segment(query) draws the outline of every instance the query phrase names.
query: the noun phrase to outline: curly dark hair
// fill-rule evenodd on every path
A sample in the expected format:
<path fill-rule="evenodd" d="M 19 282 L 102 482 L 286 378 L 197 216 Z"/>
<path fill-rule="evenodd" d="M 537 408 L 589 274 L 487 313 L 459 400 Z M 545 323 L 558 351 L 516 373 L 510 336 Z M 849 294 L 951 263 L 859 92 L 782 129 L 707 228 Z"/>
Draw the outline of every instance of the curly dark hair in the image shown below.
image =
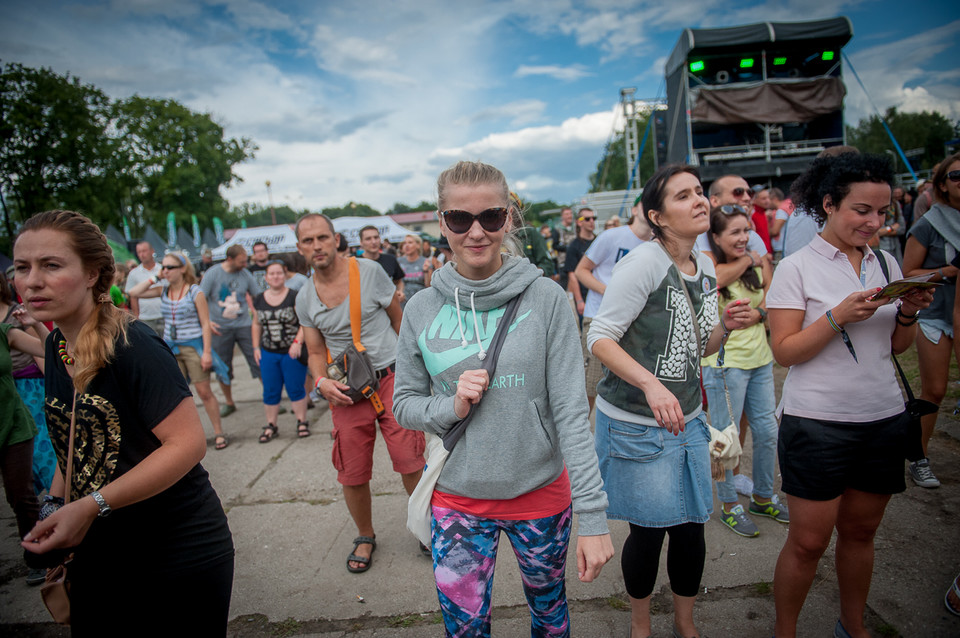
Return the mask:
<path fill-rule="evenodd" d="M 864 154 L 850 152 L 834 156 L 824 156 L 816 158 L 805 172 L 793 182 L 791 189 L 794 204 L 813 217 L 820 225 L 826 221 L 827 214 L 823 207 L 823 201 L 828 195 L 836 206 L 847 196 L 853 184 L 867 182 L 892 184 L 894 175 L 891 161 L 886 155 Z"/>

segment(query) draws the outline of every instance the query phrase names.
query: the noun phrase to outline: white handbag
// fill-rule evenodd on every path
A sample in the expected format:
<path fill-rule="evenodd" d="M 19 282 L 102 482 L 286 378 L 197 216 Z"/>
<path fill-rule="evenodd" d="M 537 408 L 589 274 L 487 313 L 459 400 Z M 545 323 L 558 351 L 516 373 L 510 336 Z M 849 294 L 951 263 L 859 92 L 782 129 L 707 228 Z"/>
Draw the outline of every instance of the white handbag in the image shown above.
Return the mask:
<path fill-rule="evenodd" d="M 417 537 L 420 542 L 429 547 L 431 543 L 432 509 L 431 503 L 434 490 L 443 467 L 450 452 L 444 448 L 442 439 L 433 433 L 426 433 L 426 465 L 418 483 L 408 500 L 407 528 Z"/>

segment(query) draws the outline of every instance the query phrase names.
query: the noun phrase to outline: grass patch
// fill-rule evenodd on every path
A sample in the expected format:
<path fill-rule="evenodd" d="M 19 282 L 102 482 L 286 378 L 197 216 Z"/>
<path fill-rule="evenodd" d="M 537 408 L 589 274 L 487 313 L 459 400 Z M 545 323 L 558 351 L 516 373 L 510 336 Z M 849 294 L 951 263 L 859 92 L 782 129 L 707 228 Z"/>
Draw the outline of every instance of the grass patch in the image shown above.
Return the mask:
<path fill-rule="evenodd" d="M 618 596 L 611 596 L 606 599 L 606 604 L 613 609 L 620 611 L 626 611 L 630 609 L 629 603 Z"/>
<path fill-rule="evenodd" d="M 753 588 L 756 594 L 763 596 L 771 594 L 773 589 L 772 583 L 763 581 L 753 584 Z"/>
<path fill-rule="evenodd" d="M 418 615 L 414 614 L 407 615 L 400 615 L 389 618 L 388 625 L 391 627 L 397 627 L 406 628 L 415 625 L 420 619 Z"/>
<path fill-rule="evenodd" d="M 295 635 L 301 633 L 301 623 L 293 618 L 288 618 L 277 623 L 273 628 L 272 635 L 281 638 Z"/>

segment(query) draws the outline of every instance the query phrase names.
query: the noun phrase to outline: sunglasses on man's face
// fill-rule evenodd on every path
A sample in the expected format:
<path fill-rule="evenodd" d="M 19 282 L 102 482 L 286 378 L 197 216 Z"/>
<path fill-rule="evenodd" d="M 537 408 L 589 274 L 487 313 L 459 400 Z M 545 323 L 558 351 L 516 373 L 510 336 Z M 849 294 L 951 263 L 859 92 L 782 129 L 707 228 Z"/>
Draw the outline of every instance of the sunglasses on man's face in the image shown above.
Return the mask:
<path fill-rule="evenodd" d="M 503 228 L 507 219 L 508 209 L 504 207 L 488 208 L 477 215 L 461 210 L 449 210 L 441 212 L 440 215 L 448 229 L 454 233 L 461 234 L 468 232 L 477 220 L 483 230 L 489 232 L 496 232 Z"/>
<path fill-rule="evenodd" d="M 960 170 L 955 170 L 947 173 L 946 178 L 953 182 L 960 182 Z"/>
<path fill-rule="evenodd" d="M 736 198 L 740 198 L 744 196 L 747 191 L 748 190 L 742 187 L 739 187 L 732 189 L 731 194 Z"/>
<path fill-rule="evenodd" d="M 582 221 L 594 221 L 598 218 L 595 216 L 582 216 L 578 218 Z"/>
<path fill-rule="evenodd" d="M 726 215 L 738 215 L 736 214 L 746 215 L 747 213 L 744 208 L 738 205 L 731 205 L 723 205 L 719 207 L 721 212 Z"/>

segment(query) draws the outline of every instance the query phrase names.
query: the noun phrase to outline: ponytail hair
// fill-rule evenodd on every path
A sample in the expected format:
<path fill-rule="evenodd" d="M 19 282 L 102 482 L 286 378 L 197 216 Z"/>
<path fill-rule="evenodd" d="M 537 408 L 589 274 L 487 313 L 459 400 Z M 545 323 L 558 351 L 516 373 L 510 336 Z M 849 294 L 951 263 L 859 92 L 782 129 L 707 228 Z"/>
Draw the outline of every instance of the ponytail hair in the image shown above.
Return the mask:
<path fill-rule="evenodd" d="M 98 372 L 114 358 L 117 342 L 127 343 L 127 328 L 134 317 L 113 305 L 109 292 L 115 273 L 114 256 L 105 236 L 93 222 L 79 213 L 65 210 L 51 210 L 34 215 L 24 223 L 20 233 L 48 229 L 61 232 L 69 246 L 80 258 L 84 268 L 98 273 L 97 279 L 90 291 L 96 308 L 81 328 L 74 346 L 75 369 L 73 379 L 76 390 L 82 393 Z"/>

